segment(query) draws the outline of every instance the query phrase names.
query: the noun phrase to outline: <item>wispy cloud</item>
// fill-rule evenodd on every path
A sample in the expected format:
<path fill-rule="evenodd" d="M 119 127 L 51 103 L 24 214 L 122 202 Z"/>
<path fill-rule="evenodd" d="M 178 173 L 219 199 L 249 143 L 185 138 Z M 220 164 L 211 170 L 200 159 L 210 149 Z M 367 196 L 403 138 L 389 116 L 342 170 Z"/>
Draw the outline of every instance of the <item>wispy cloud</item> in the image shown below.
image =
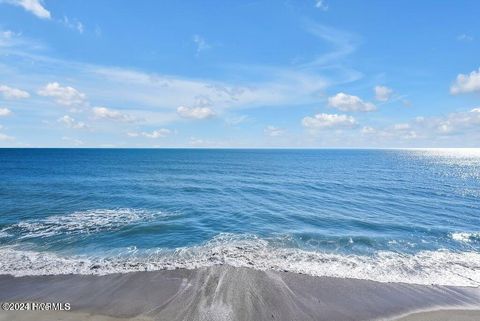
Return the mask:
<path fill-rule="evenodd" d="M 50 11 L 46 9 L 46 8 L 42 0 L 0 0 L 0 4 L 3 3 L 21 7 L 39 18 L 49 20 L 52 18 Z M 84 31 L 84 26 L 82 22 L 77 19 L 72 19 L 64 15 L 62 19 L 58 19 L 52 20 L 58 22 L 66 27 L 78 31 L 81 35 Z"/>
<path fill-rule="evenodd" d="M 104 119 L 123 122 L 134 122 L 136 119 L 132 116 L 121 112 L 117 110 L 110 109 L 106 107 L 93 107 L 92 110 L 95 117 L 95 118 L 100 119 Z"/>
<path fill-rule="evenodd" d="M 338 63 L 340 59 L 344 58 L 355 51 L 359 43 L 358 36 L 351 33 L 316 23 L 308 22 L 306 26 L 307 31 L 330 44 L 331 48 L 330 52 L 318 55 L 309 65 L 324 65 L 330 63 Z"/>
<path fill-rule="evenodd" d="M 380 142 L 383 140 L 391 143 L 397 139 L 412 141 L 429 142 L 429 144 L 434 144 L 445 141 L 445 139 L 457 136 L 458 138 L 470 137 L 473 142 L 480 137 L 477 129 L 480 124 L 480 108 L 474 108 L 467 111 L 450 113 L 444 116 L 426 117 L 417 117 L 410 121 L 405 123 L 399 123 L 384 127 L 375 129 L 366 125 L 362 129 L 363 135 L 375 138 L 375 141 Z"/>
<path fill-rule="evenodd" d="M 87 91 L 93 106 L 98 98 L 111 104 L 126 106 L 140 111 L 164 112 L 179 116 L 176 109 L 180 106 L 192 106 L 189 108 L 206 107 L 219 114 L 228 109 L 243 109 L 261 106 L 266 107 L 312 103 L 318 102 L 322 98 L 322 93 L 333 81 L 324 76 L 314 63 L 310 66 L 306 65 L 278 67 L 242 65 L 229 67 L 225 72 L 239 75 L 244 74 L 250 79 L 247 83 L 188 78 L 176 75 L 165 75 L 122 68 L 115 68 L 55 59 L 20 44 L 10 50 L 11 56 L 24 57 L 37 62 L 36 66 L 41 66 L 50 73 L 51 77 L 59 80 L 47 84 L 38 92 L 42 96 L 54 98 L 57 103 L 65 105 L 80 104 L 86 101 L 86 95 L 74 87 L 60 85 L 61 82 L 67 82 L 68 75 L 77 75 L 74 82 L 86 92 Z M 324 27 L 318 27 L 324 31 L 323 37 L 343 48 L 351 45 L 340 45 L 343 41 L 336 39 L 336 30 Z M 31 83 L 42 81 L 40 74 L 35 75 L 35 66 L 28 75 L 18 70 L 14 75 L 19 78 L 23 77 Z M 350 43 L 348 35 L 340 32 L 346 43 Z M 341 52 L 353 52 L 353 48 Z M 352 81 L 350 77 L 340 81 Z M 16 68 L 14 63 L 10 68 Z"/>
<path fill-rule="evenodd" d="M 207 43 L 207 42 L 202 36 L 198 35 L 194 35 L 193 38 L 193 42 L 195 43 L 196 47 L 196 52 L 198 56 L 201 52 L 202 52 L 207 50 L 211 48 L 211 45 Z"/>
<path fill-rule="evenodd" d="M 84 27 L 83 23 L 76 19 L 70 19 L 66 16 L 65 15 L 61 21 L 62 24 L 68 28 L 78 31 L 82 35 L 84 31 Z"/>
<path fill-rule="evenodd" d="M 0 92 L 6 100 L 7 99 L 18 99 L 29 98 L 30 94 L 27 92 L 23 90 L 17 89 L 19 88 L 14 88 L 4 85 L 0 85 Z"/>
<path fill-rule="evenodd" d="M 457 40 L 459 41 L 466 42 L 472 42 L 474 39 L 474 37 L 470 35 L 463 33 L 465 34 L 461 34 L 457 36 Z"/>
<path fill-rule="evenodd" d="M 0 47 L 7 47 L 11 45 L 12 39 L 15 35 L 15 34 L 13 31 L 9 30 L 1 30 L 0 33 Z"/>
<path fill-rule="evenodd" d="M 154 139 L 160 138 L 164 138 L 170 135 L 171 134 L 171 130 L 164 128 L 159 128 L 161 129 L 154 130 L 150 132 L 129 132 L 128 131 L 127 136 L 132 137 L 144 137 Z"/>
<path fill-rule="evenodd" d="M 0 133 L 0 141 L 13 141 L 15 138 L 6 134 L 2 133 Z"/>
<path fill-rule="evenodd" d="M 229 116 L 225 118 L 225 123 L 230 126 L 236 126 L 248 120 L 249 117 L 245 115 L 235 115 L 233 116 Z"/>
<path fill-rule="evenodd" d="M 85 144 L 82 140 L 75 138 L 67 136 L 63 136 L 61 139 L 66 142 L 70 145 L 70 144 L 74 146 L 81 146 Z"/>
<path fill-rule="evenodd" d="M 26 44 L 18 43 L 9 48 L 9 73 L 0 76 L 0 80 L 6 79 L 10 76 L 16 76 L 16 83 L 22 83 L 22 87 L 31 92 L 36 92 L 40 95 L 32 97 L 37 103 L 35 112 L 54 121 L 66 116 L 50 107 L 50 99 L 58 104 L 71 107 L 82 106 L 71 119 L 63 119 L 58 122 L 70 128 L 81 128 L 80 123 L 88 117 L 96 121 L 92 126 L 101 122 L 102 128 L 96 128 L 96 132 L 112 133 L 123 135 L 128 131 L 129 137 L 152 138 L 166 137 L 172 133 L 161 129 L 182 118 L 205 119 L 214 116 L 224 119 L 229 125 L 236 125 L 246 120 L 247 109 L 285 107 L 294 107 L 309 104 L 316 104 L 325 102 L 325 90 L 333 84 L 357 79 L 354 72 L 342 66 L 342 60 L 355 50 L 356 43 L 353 36 L 339 31 L 344 40 L 334 40 L 337 30 L 326 27 L 327 33 L 318 39 L 332 45 L 329 51 L 318 56 L 310 63 L 279 66 L 261 65 L 236 65 L 222 66 L 227 75 L 241 75 L 235 79 L 248 79 L 244 80 L 218 80 L 188 77 L 97 65 L 57 59 L 47 55 L 47 50 L 42 51 L 33 49 Z M 316 130 L 325 128 L 338 129 L 354 128 L 357 124 L 356 119 L 348 115 L 326 114 L 318 114 L 306 117 L 302 123 L 305 128 Z M 269 136 L 282 136 L 282 140 L 288 136 L 285 130 L 271 125 L 264 124 L 264 133 Z M 339 70 L 340 75 L 337 79 L 331 73 L 327 76 L 323 73 L 324 67 L 330 64 Z M 25 59 L 34 62 L 29 68 L 24 68 L 21 62 Z M 121 110 L 92 106 L 122 106 Z M 233 139 L 223 145 L 236 144 Z M 203 142 L 212 142 L 216 139 L 207 139 Z M 39 103 L 46 108 L 38 109 Z M 240 117 L 230 116 L 241 113 Z M 114 122 L 124 122 L 121 126 Z M 359 98 L 363 104 L 368 104 Z"/>
<path fill-rule="evenodd" d="M 247 85 L 199 79 L 192 79 L 175 76 L 154 74 L 118 68 L 92 67 L 88 71 L 96 83 L 100 81 L 105 85 L 115 90 L 115 98 L 142 106 L 151 106 L 157 109 L 163 108 L 177 111 L 178 106 L 195 106 L 190 108 L 198 108 L 205 105 L 199 103 L 199 97 L 208 102 L 208 108 L 217 111 L 228 109 L 248 108 L 258 106 L 273 106 L 285 104 L 297 104 L 307 101 L 313 101 L 318 100 L 318 94 L 326 85 L 326 81 L 322 77 L 306 74 L 280 70 L 271 70 L 271 75 L 275 78 L 257 82 L 251 82 Z M 103 93 L 109 93 L 112 89 L 108 89 Z"/>
<path fill-rule="evenodd" d="M 37 41 L 28 38 L 24 36 L 20 33 L 9 30 L 0 30 L 0 48 L 2 48 L 2 53 L 6 54 L 7 53 L 19 56 L 28 56 L 28 51 L 43 49 L 44 48 L 43 44 Z"/>
<path fill-rule="evenodd" d="M 269 136 L 272 137 L 276 137 L 280 136 L 284 134 L 284 130 L 278 127 L 272 125 L 268 125 L 264 130 L 264 133 Z"/>
<path fill-rule="evenodd" d="M 68 115 L 65 115 L 61 117 L 56 121 L 64 125 L 69 128 L 78 129 L 85 129 L 89 127 L 83 122 L 75 120 L 74 118 Z"/>
<path fill-rule="evenodd" d="M 50 19 L 51 15 L 49 11 L 45 8 L 42 1 L 40 0 L 2 0 L 1 2 L 21 7 L 27 11 L 42 19 Z"/>
<path fill-rule="evenodd" d="M 315 0 L 315 7 L 321 10 L 326 11 L 327 11 L 329 7 L 328 6 L 325 0 Z"/>

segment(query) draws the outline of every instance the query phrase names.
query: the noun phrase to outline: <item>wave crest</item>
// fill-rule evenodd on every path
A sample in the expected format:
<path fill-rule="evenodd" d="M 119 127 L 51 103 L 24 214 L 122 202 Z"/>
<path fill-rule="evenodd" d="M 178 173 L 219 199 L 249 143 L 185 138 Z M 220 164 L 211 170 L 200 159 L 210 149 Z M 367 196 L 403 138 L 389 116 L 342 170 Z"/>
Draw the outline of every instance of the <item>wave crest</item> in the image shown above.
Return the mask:
<path fill-rule="evenodd" d="M 402 254 L 390 251 L 380 251 L 373 255 L 349 255 L 311 251 L 292 248 L 279 248 L 274 246 L 267 240 L 247 235 L 231 235 L 223 234 L 200 246 L 182 248 L 172 251 L 162 249 L 142 251 L 130 248 L 121 254 L 107 257 L 63 256 L 48 252 L 25 251 L 11 247 L 0 248 L 0 273 L 17 275 L 74 274 L 102 274 L 182 268 L 191 269 L 225 264 L 240 267 L 248 267 L 261 270 L 287 271 L 318 276 L 365 279 L 383 282 L 395 282 L 465 286 L 480 286 L 480 252 L 454 252 L 446 250 L 430 251 L 422 251 L 415 254 Z"/>
<path fill-rule="evenodd" d="M 7 236 L 13 232 L 19 233 L 19 239 L 43 237 L 48 237 L 69 234 L 82 234 L 95 233 L 101 231 L 116 229 L 130 224 L 149 220 L 163 213 L 143 210 L 124 208 L 118 209 L 99 209 L 74 212 L 68 215 L 56 215 L 36 220 L 26 220 L 5 228 L 0 231 Z"/>
<path fill-rule="evenodd" d="M 465 243 L 477 242 L 478 240 L 480 243 L 480 233 L 470 232 L 454 232 L 456 233 L 451 233 L 451 237 L 453 240 Z"/>

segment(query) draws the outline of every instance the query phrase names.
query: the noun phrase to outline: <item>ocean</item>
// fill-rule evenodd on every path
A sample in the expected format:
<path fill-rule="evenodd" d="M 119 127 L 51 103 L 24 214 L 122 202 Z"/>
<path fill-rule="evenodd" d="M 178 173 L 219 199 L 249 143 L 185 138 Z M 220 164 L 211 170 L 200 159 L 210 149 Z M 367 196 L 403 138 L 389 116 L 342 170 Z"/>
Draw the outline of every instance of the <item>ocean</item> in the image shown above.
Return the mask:
<path fill-rule="evenodd" d="M 66 274 L 103 274 L 183 268 L 191 269 L 224 264 L 262 270 L 287 271 L 319 276 L 365 279 L 386 282 L 479 286 L 480 282 L 480 149 L 350 150 L 344 149 L 297 150 L 277 149 L 0 149 L 0 274 L 25 275 Z"/>

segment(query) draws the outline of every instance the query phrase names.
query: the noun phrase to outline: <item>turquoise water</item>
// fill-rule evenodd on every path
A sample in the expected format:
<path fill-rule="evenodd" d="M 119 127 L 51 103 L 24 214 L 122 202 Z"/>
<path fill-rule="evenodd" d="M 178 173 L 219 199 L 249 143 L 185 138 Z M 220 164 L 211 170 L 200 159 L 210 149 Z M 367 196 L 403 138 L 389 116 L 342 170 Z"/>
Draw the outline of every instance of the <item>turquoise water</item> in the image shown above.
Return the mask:
<path fill-rule="evenodd" d="M 479 286 L 480 279 L 480 150 L 291 150 L 107 149 L 0 149 L 0 272 L 17 275 L 75 273 L 105 273 L 178 268 L 192 268 L 222 264 L 298 272 L 316 275 L 363 278 L 378 280 Z"/>

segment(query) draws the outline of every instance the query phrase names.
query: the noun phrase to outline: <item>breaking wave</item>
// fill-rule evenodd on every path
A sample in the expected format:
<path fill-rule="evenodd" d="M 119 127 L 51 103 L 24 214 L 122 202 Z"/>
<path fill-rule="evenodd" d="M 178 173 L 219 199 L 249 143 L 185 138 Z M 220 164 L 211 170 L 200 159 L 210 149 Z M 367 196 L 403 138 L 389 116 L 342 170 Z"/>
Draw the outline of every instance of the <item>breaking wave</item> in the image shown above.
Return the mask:
<path fill-rule="evenodd" d="M 135 223 L 148 221 L 164 213 L 135 209 L 121 208 L 119 209 L 99 209 L 75 212 L 68 215 L 56 215 L 36 220 L 32 219 L 23 221 L 0 230 L 0 237 L 5 237 L 12 236 L 14 232 L 19 234 L 18 239 L 38 238 L 69 234 L 86 234 L 99 232 L 107 230 L 111 230 Z"/>
<path fill-rule="evenodd" d="M 12 246 L 0 247 L 0 273 L 18 276 L 31 275 L 64 274 L 104 274 L 184 268 L 189 269 L 225 265 L 263 270 L 285 271 L 320 276 L 363 279 L 385 282 L 395 282 L 465 286 L 480 286 L 480 252 L 455 252 L 447 250 L 423 251 L 413 254 L 403 254 L 391 251 L 378 251 L 374 255 L 340 254 L 289 248 L 276 247 L 270 241 L 250 235 L 221 234 L 202 245 L 171 250 L 160 249 L 154 250 L 139 250 L 134 247 L 126 249 L 120 253 L 101 256 L 64 256 L 51 252 L 41 252 L 26 250 Z"/>
<path fill-rule="evenodd" d="M 458 232 L 454 233 L 451 233 L 451 237 L 453 240 L 465 243 L 480 242 L 480 233 L 470 232 Z"/>

